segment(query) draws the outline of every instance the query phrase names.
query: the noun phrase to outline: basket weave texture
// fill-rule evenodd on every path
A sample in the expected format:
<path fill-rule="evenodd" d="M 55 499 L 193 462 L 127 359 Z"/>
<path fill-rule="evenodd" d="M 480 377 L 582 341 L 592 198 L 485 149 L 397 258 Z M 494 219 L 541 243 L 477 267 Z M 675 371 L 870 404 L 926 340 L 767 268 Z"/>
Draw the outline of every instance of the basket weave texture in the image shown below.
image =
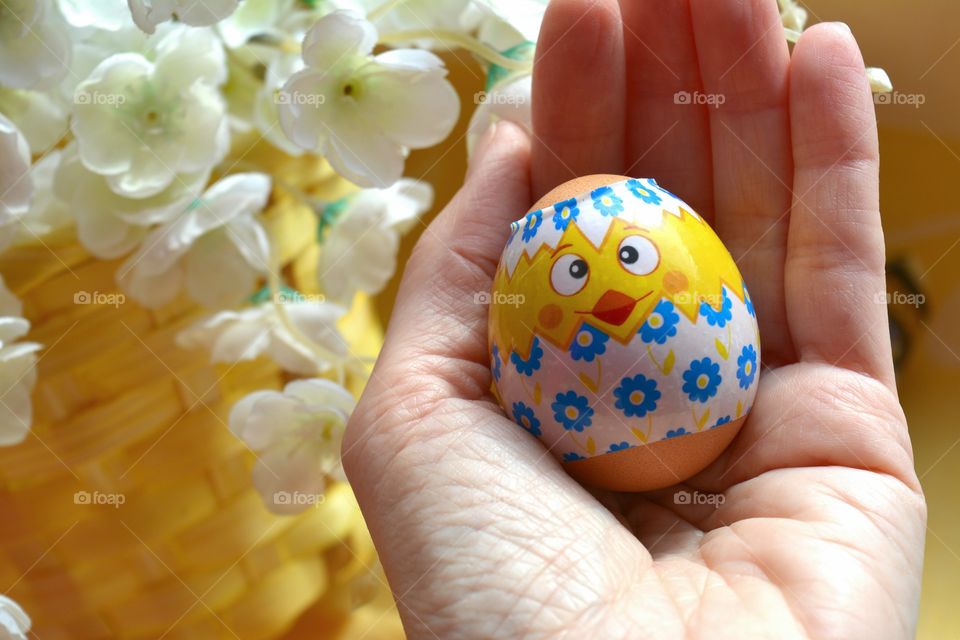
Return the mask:
<path fill-rule="evenodd" d="M 175 344 L 177 332 L 210 312 L 183 298 L 158 310 L 146 309 L 127 298 L 117 305 L 94 303 L 118 292 L 114 277 L 120 262 L 96 260 L 78 245 L 71 231 L 32 246 L 9 249 L 0 260 L 0 270 L 9 288 L 23 301 L 25 317 L 33 324 L 27 339 L 46 345 L 39 357 L 32 432 L 22 444 L 0 449 L 0 591 L 18 600 L 33 619 L 35 636 L 43 640 L 66 638 L 275 638 L 289 632 L 299 616 L 310 620 L 310 637 L 344 637 L 369 632 L 369 637 L 396 637 L 398 626 L 385 585 L 371 570 L 377 560 L 350 488 L 335 484 L 322 503 L 295 517 L 275 516 L 266 509 L 250 481 L 255 455 L 227 430 L 226 421 L 233 402 L 256 389 L 280 389 L 289 378 L 267 359 L 213 366 L 205 349 L 185 350 Z M 317 252 L 314 213 L 299 200 L 276 186 L 266 218 L 272 238 L 279 238 L 287 282 L 309 292 Z M 257 158 L 303 192 L 336 199 L 348 188 L 319 161 L 288 159 L 278 154 L 275 158 Z M 375 356 L 383 335 L 369 299 L 359 299 L 341 325 L 356 355 Z M 105 496 L 119 496 L 124 504 L 95 504 Z M 347 385 L 357 393 L 363 381 L 354 379 Z"/>

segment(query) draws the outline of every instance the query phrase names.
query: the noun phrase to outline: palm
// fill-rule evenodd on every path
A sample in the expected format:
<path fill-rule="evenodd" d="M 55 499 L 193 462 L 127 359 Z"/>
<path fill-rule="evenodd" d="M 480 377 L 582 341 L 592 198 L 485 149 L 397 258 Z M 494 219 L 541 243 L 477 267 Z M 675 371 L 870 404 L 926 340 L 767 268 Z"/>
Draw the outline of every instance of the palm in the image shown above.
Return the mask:
<path fill-rule="evenodd" d="M 535 77 L 534 142 L 505 126 L 481 152 L 464 189 L 425 234 L 406 272 L 386 346 L 348 433 L 343 456 L 410 633 L 417 637 L 513 637 L 523 633 L 580 637 L 905 637 L 914 625 L 925 511 L 893 382 L 884 307 L 874 301 L 883 288 L 883 252 L 877 205 L 875 124 L 859 55 L 849 37 L 829 27 L 809 30 L 789 61 L 773 2 L 623 3 L 566 1 L 552 4 L 541 33 Z M 571 480 L 542 446 L 505 418 L 488 393 L 485 308 L 473 304 L 472 293 L 487 290 L 510 219 L 519 216 L 537 196 L 566 179 L 590 173 L 621 173 L 654 177 L 689 201 L 713 223 L 743 270 L 758 308 L 765 361 L 756 403 L 741 433 L 718 461 L 682 486 L 644 495 L 590 493 Z M 720 108 L 674 103 L 676 90 L 725 96 Z M 677 503 L 680 491 L 723 495 L 721 506 Z"/>

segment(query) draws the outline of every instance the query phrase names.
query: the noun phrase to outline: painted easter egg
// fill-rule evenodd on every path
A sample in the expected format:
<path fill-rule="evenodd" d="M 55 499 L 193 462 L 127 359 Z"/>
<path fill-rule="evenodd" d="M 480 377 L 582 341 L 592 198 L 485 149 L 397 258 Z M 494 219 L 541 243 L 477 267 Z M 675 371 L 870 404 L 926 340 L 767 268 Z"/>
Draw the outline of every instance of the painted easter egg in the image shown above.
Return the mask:
<path fill-rule="evenodd" d="M 543 443 L 573 477 L 586 484 L 621 491 L 653 490 L 682 482 L 708 466 L 734 438 L 753 404 L 758 384 L 760 357 L 759 333 L 753 304 L 734 260 L 709 225 L 689 206 L 651 180 L 601 175 L 575 179 L 554 189 L 513 225 L 493 283 L 490 312 L 489 345 L 494 392 L 507 415 Z"/>

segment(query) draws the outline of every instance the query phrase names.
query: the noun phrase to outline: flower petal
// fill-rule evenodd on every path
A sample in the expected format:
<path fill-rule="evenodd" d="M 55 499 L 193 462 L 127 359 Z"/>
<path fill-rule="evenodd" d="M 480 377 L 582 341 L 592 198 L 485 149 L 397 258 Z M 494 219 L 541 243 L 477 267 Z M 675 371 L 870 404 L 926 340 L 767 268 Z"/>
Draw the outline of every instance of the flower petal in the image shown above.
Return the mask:
<path fill-rule="evenodd" d="M 303 59 L 309 65 L 321 68 L 332 68 L 353 56 L 365 56 L 372 52 L 377 40 L 377 32 L 375 27 L 361 16 L 347 11 L 335 11 L 318 20 L 307 33 L 302 44 Z"/>
<path fill-rule="evenodd" d="M 369 72 L 364 76 L 371 88 L 363 97 L 361 109 L 366 118 L 394 140 L 410 148 L 420 148 L 437 144 L 449 135 L 458 118 L 460 106 L 456 91 L 445 77 L 446 71 L 441 68 L 432 68 L 428 72 L 413 65 L 415 61 L 425 61 L 427 56 L 434 57 L 429 52 L 419 51 L 414 55 L 409 51 L 396 50 L 379 55 L 375 59 L 384 68 Z M 396 62 L 389 65 L 383 62 L 387 58 Z"/>
<path fill-rule="evenodd" d="M 260 270 L 252 268 L 237 249 L 225 230 L 219 230 L 205 236 L 199 245 L 191 248 L 184 260 L 185 284 L 188 294 L 195 300 L 208 307 L 215 308 L 229 307 L 238 303 L 254 289 Z"/>
<path fill-rule="evenodd" d="M 18 216 L 27 212 L 33 193 L 33 182 L 30 175 L 31 157 L 29 146 L 25 138 L 16 126 L 2 114 L 0 114 L 0 221 L 5 221 L 11 216 Z"/>
<path fill-rule="evenodd" d="M 309 405 L 317 407 L 332 408 L 347 416 L 353 411 L 356 401 L 351 393 L 342 386 L 330 380 L 319 378 L 295 380 L 287 384 L 284 389 L 284 394 L 298 399 Z"/>
<path fill-rule="evenodd" d="M 330 127 L 330 136 L 323 148 L 324 154 L 335 171 L 358 185 L 368 187 L 385 187 L 393 183 L 401 177 L 407 152 L 406 148 L 369 124 L 364 123 L 348 114 Z"/>

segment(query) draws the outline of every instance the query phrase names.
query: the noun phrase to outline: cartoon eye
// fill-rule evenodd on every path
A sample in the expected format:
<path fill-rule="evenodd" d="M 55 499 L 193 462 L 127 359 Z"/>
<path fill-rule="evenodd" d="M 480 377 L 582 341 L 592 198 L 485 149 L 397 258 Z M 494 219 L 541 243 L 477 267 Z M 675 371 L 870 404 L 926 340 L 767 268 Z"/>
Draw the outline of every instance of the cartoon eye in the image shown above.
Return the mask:
<path fill-rule="evenodd" d="M 570 296 L 582 290 L 588 280 L 589 268 L 587 262 L 577 254 L 564 254 L 556 260 L 551 270 L 550 278 L 553 289 L 559 294 L 565 296 Z"/>
<path fill-rule="evenodd" d="M 655 245 L 645 237 L 638 235 L 632 235 L 623 239 L 618 248 L 618 259 L 625 270 L 636 275 L 646 275 L 655 270 L 659 263 L 659 254 Z"/>

